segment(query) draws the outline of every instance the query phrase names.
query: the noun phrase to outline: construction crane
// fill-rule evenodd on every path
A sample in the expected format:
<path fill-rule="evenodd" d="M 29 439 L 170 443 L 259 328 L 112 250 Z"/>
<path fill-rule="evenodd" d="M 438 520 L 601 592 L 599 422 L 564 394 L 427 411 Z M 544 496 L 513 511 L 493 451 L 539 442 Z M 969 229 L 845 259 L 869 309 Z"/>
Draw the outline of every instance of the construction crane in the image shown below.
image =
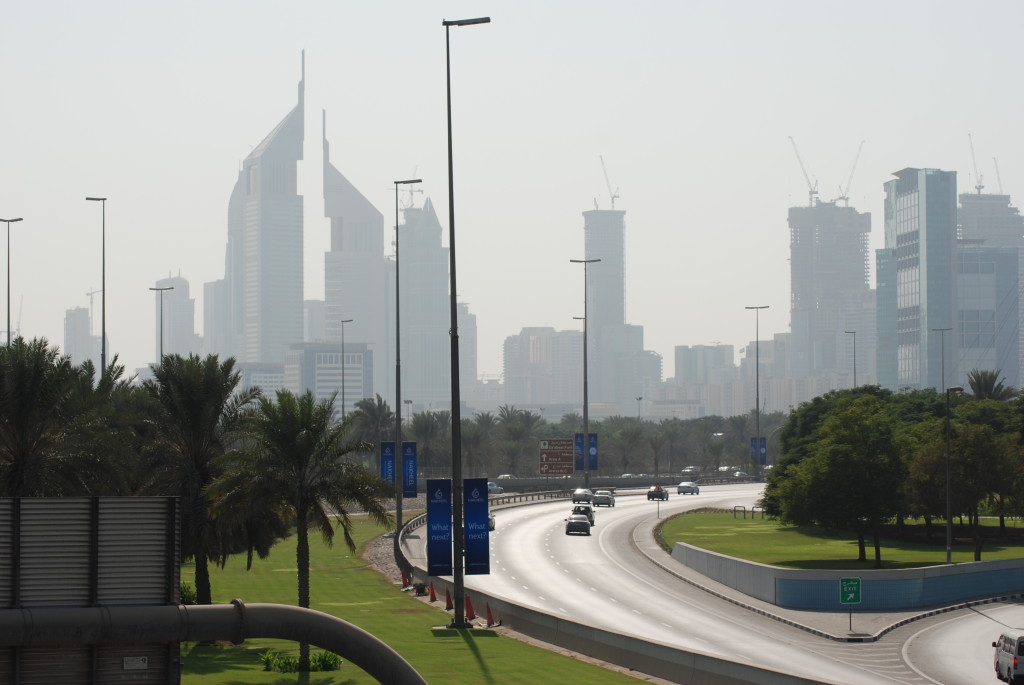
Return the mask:
<path fill-rule="evenodd" d="M 849 194 L 849 190 L 852 183 L 852 179 L 858 163 L 862 148 L 865 142 L 863 139 L 859 145 L 855 157 L 845 188 L 839 187 L 840 195 L 835 199 L 844 201 L 844 206 L 848 206 Z"/>
<path fill-rule="evenodd" d="M 971 134 L 968 134 L 970 148 L 976 183 L 975 187 L 977 194 L 981 194 L 984 187 L 981 175 L 979 175 L 975 157 L 975 153 Z"/>
<path fill-rule="evenodd" d="M 808 187 L 809 195 L 809 206 L 814 206 L 815 202 L 815 198 L 818 193 L 817 188 L 817 180 L 812 184 L 801 157 L 796 144 L 792 136 L 789 136 L 789 138 Z"/>
<path fill-rule="evenodd" d="M 998 185 L 999 193 L 1001 196 L 1003 193 L 1003 188 L 997 158 L 993 157 L 993 160 L 997 177 L 997 181 Z"/>
<path fill-rule="evenodd" d="M 604 161 L 603 156 L 599 156 L 610 199 L 611 209 L 614 209 L 615 200 L 619 197 L 618 189 L 617 187 L 613 193 Z"/>
<path fill-rule="evenodd" d="M 403 189 L 408 195 L 407 198 L 403 203 L 401 208 L 406 209 L 413 207 L 414 203 L 414 195 L 418 193 L 422 194 L 424 191 L 413 184 L 406 184 Z M 409 178 L 413 179 L 417 178 L 418 165 L 416 165 L 412 174 Z"/>

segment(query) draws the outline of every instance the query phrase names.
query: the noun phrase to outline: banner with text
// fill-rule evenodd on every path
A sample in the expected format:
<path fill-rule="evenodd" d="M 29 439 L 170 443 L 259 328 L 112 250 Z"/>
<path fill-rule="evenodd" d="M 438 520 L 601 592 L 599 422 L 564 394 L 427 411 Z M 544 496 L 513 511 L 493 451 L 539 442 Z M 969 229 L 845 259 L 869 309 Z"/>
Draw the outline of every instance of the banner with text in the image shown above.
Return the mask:
<path fill-rule="evenodd" d="M 453 574 L 452 547 L 452 482 L 448 479 L 427 479 L 427 573 L 432 576 L 444 576 Z"/>
<path fill-rule="evenodd" d="M 590 433 L 587 453 L 589 464 L 589 470 L 594 471 L 598 470 L 598 439 L 596 433 Z M 575 471 L 582 471 L 586 470 L 583 457 L 584 452 L 583 443 L 583 433 L 575 433 Z"/>
<path fill-rule="evenodd" d="M 466 575 L 479 574 L 489 574 L 489 535 L 487 481 L 484 477 L 463 480 L 464 524 L 464 533 L 465 547 L 464 554 L 465 564 L 464 571 Z"/>
<path fill-rule="evenodd" d="M 408 498 L 415 498 L 417 495 L 417 453 L 416 442 L 402 442 L 402 449 L 403 491 L 403 497 Z"/>
<path fill-rule="evenodd" d="M 395 454 L 395 442 L 380 442 L 380 475 L 382 479 L 390 483 L 394 483 L 396 463 Z"/>

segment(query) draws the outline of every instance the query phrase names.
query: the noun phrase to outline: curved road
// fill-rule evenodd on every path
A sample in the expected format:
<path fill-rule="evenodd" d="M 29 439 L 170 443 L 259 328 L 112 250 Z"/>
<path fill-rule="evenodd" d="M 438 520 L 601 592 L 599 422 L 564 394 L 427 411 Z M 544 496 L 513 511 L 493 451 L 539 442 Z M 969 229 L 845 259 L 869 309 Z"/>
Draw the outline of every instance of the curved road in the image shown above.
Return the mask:
<path fill-rule="evenodd" d="M 705 506 L 728 508 L 738 504 L 751 508 L 762 490 L 759 483 L 703 487 L 699 496 L 672 494 L 667 502 L 649 502 L 644 495 L 619 495 L 616 508 L 597 508 L 592 536 L 564 535 L 564 519 L 571 507 L 567 500 L 496 509 L 497 529 L 491 533 L 491 575 L 464 577 L 467 587 L 587 624 L 684 649 L 822 681 L 849 684 L 901 683 L 905 685 L 953 685 L 993 681 L 991 641 L 999 634 L 998 619 L 1024 626 L 1024 606 L 993 604 L 932 617 L 900 627 L 876 642 L 856 643 L 835 642 L 773 620 L 717 598 L 666 573 L 637 553 L 631 544 L 633 530 L 643 521 Z"/>

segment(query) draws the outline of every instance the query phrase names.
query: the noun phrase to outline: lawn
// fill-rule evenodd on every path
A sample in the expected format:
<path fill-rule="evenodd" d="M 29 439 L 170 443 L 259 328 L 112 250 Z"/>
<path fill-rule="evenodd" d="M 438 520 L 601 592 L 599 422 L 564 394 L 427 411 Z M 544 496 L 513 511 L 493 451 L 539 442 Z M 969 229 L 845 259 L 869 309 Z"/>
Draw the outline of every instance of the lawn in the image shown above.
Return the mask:
<path fill-rule="evenodd" d="M 435 631 L 431 628 L 448 624 L 450 613 L 404 593 L 361 558 L 360 552 L 350 553 L 339 535 L 333 548 L 326 548 L 318 534 L 311 537 L 311 608 L 340 617 L 370 632 L 399 652 L 430 683 L 468 682 L 516 685 L 526 682 L 609 685 L 637 683 L 633 677 L 527 644 L 489 630 Z M 301 675 L 263 672 L 259 654 L 267 648 L 296 655 L 298 644 L 279 640 L 254 640 L 239 646 L 200 646 L 193 643 L 182 643 L 182 685 L 358 685 L 377 682 L 362 670 L 345 662 L 339 671 Z M 255 560 L 251 571 L 246 571 L 244 554 L 230 558 L 223 569 L 211 568 L 214 603 L 226 603 L 237 597 L 247 602 L 296 603 L 297 590 L 294 537 L 278 544 L 266 560 Z M 354 537 L 360 547 L 383 532 L 362 517 L 355 517 Z M 192 585 L 194 571 L 191 565 L 182 566 L 182 579 Z"/>
<path fill-rule="evenodd" d="M 857 570 L 874 568 L 874 550 L 870 536 L 865 540 L 867 561 L 857 562 L 858 548 L 855 533 L 848 531 L 826 531 L 811 527 L 788 526 L 767 518 L 753 518 L 750 513 L 700 510 L 680 515 L 666 521 L 660 528 L 661 543 L 669 550 L 678 541 L 723 554 L 765 564 L 798 569 L 844 569 Z M 904 529 L 904 538 L 898 538 L 895 526 L 887 526 L 880 540 L 883 568 L 896 569 L 944 564 L 946 558 L 944 522 L 933 522 L 931 543 L 927 539 L 923 522 L 911 521 Z M 982 561 L 1024 557 L 1024 530 L 1019 521 L 1007 522 L 1007 535 L 1000 535 L 997 519 L 983 520 L 985 544 L 982 550 Z M 973 546 L 968 530 L 957 525 L 952 553 L 953 563 L 974 561 Z"/>

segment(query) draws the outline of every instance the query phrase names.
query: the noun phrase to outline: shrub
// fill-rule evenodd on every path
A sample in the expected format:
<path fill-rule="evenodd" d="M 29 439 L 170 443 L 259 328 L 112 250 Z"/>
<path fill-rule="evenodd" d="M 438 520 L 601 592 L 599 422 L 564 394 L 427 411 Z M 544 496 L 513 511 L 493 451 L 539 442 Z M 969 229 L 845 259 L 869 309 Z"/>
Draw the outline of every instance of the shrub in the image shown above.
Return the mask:
<path fill-rule="evenodd" d="M 280 653 L 269 649 L 259 654 L 265 671 L 288 673 L 294 673 L 298 671 L 298 657 Z M 339 670 L 342 662 L 340 656 L 328 651 L 323 651 L 310 654 L 310 671 L 314 672 Z"/>

